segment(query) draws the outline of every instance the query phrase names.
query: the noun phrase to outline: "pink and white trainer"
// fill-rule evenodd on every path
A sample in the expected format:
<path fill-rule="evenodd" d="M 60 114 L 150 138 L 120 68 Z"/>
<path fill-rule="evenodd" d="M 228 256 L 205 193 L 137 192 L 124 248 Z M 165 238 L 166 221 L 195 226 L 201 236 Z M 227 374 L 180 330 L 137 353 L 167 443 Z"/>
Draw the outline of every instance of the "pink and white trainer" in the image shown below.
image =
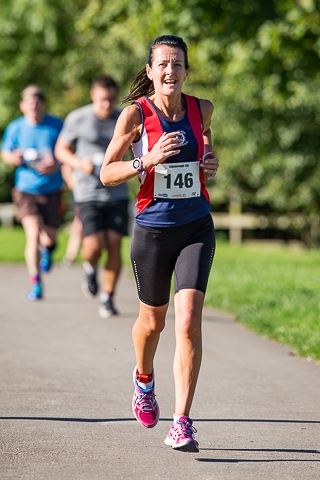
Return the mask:
<path fill-rule="evenodd" d="M 138 384 L 137 377 L 137 367 L 135 367 L 133 373 L 133 381 L 135 388 L 132 403 L 132 408 L 134 415 L 137 420 L 143 427 L 148 428 L 152 428 L 158 423 L 159 417 L 160 412 L 158 404 L 155 398 L 154 385 L 154 372 L 153 375 L 153 387 L 145 389 L 141 388 Z"/>
<path fill-rule="evenodd" d="M 193 421 L 189 417 L 185 416 L 181 416 L 178 421 L 174 422 L 172 425 L 164 442 L 166 446 L 171 446 L 173 449 L 186 452 L 191 452 L 195 453 L 199 452 L 198 443 L 195 439 L 194 435 L 197 431 L 193 426 Z"/>

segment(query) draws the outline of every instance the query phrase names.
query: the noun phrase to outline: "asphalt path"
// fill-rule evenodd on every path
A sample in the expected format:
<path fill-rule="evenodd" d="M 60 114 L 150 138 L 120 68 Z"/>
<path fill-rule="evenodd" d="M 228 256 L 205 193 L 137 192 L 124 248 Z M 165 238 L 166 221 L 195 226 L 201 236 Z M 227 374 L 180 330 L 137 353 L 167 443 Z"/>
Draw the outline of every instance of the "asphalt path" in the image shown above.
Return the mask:
<path fill-rule="evenodd" d="M 115 301 L 121 315 L 103 320 L 98 315 L 98 299 L 88 300 L 83 296 L 80 286 L 82 272 L 80 266 L 66 267 L 56 266 L 45 278 L 45 299 L 31 304 L 26 297 L 28 285 L 25 266 L 1 264 L 0 269 L 0 479 L 79 480 L 129 479 L 150 480 L 156 479 L 245 480 L 255 479 L 309 480 L 320 479 L 320 364 L 295 357 L 288 348 L 254 334 L 237 323 L 228 313 L 206 308 L 203 317 L 204 350 L 202 367 L 191 414 L 196 428 L 200 449 L 198 454 L 176 452 L 163 443 L 171 423 L 174 405 L 172 366 L 174 350 L 174 321 L 172 305 L 169 310 L 166 327 L 162 334 L 155 361 L 157 399 L 161 410 L 160 421 L 154 429 L 145 429 L 134 419 L 131 408 L 133 390 L 132 373 L 135 362 L 131 338 L 131 329 L 139 309 L 134 282 L 130 271 L 123 271 Z"/>

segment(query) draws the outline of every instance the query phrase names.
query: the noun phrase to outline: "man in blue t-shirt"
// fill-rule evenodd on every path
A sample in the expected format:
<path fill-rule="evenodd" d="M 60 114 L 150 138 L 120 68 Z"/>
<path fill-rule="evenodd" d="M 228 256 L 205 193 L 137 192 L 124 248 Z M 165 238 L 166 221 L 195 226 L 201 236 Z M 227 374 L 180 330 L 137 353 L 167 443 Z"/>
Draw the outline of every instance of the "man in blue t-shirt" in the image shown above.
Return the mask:
<path fill-rule="evenodd" d="M 2 143 L 2 159 L 7 164 L 16 167 L 15 180 L 15 186 L 12 193 L 17 212 L 17 219 L 22 223 L 26 236 L 25 258 L 28 272 L 30 276 L 31 288 L 27 298 L 32 301 L 43 297 L 43 289 L 40 272 L 48 272 L 52 266 L 51 256 L 56 244 L 57 230 L 61 223 L 61 190 L 63 182 L 60 169 L 60 165 L 54 157 L 54 149 L 56 141 L 63 124 L 62 119 L 45 114 L 45 98 L 43 93 L 37 85 L 29 85 L 22 92 L 19 106 L 23 116 L 11 122 L 5 130 Z"/>

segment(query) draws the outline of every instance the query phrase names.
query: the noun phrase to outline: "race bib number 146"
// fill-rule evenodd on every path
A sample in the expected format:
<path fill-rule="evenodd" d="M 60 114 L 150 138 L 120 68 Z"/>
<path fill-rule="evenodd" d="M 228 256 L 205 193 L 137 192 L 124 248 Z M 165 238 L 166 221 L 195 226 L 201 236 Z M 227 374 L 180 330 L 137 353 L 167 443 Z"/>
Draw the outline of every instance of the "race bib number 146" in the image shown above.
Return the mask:
<path fill-rule="evenodd" d="M 154 193 L 154 198 L 175 198 L 175 199 L 196 197 L 200 196 L 199 162 L 191 162 L 189 163 L 181 163 L 159 164 L 155 166 Z"/>

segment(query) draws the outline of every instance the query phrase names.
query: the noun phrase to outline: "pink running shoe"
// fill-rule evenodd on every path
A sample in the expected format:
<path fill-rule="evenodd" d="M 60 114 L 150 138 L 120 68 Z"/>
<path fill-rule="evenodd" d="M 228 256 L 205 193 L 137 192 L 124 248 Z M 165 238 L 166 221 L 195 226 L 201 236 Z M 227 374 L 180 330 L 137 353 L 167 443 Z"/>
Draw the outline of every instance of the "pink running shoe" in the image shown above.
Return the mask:
<path fill-rule="evenodd" d="M 159 417 L 160 412 L 158 404 L 155 398 L 154 387 L 150 389 L 145 390 L 140 388 L 137 383 L 137 367 L 135 367 L 133 373 L 133 381 L 135 388 L 132 403 L 132 409 L 135 417 L 140 424 L 146 428 L 152 428 L 158 423 Z M 154 380 L 154 373 L 153 378 Z"/>
<path fill-rule="evenodd" d="M 199 446 L 198 442 L 195 440 L 194 435 L 197 431 L 193 426 L 193 421 L 189 417 L 185 416 L 181 416 L 177 422 L 173 423 L 166 438 L 164 442 L 166 446 L 171 446 L 173 449 L 186 452 L 191 452 L 195 453 L 199 452 L 198 446 Z"/>

